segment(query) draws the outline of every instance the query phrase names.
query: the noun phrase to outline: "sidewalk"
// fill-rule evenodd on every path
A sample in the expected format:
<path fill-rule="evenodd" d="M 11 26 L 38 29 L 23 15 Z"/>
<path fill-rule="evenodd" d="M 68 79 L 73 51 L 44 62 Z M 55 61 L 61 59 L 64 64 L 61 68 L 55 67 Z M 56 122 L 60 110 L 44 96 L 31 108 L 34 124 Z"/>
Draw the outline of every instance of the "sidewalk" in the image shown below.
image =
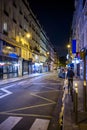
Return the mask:
<path fill-rule="evenodd" d="M 44 74 L 48 74 L 46 73 L 35 73 L 33 74 L 25 75 L 21 77 L 12 78 L 1 80 L 0 81 L 0 86 L 3 85 L 14 82 L 21 80 L 22 80 L 34 77 L 39 76 Z"/>
<path fill-rule="evenodd" d="M 76 80 L 75 78 L 74 82 L 74 86 L 76 82 L 78 85 L 78 109 L 77 124 L 75 120 L 76 116 L 76 113 L 74 111 L 74 104 L 71 99 L 71 95 L 69 93 L 68 95 L 67 87 L 66 87 L 64 92 L 65 96 L 64 100 L 63 104 L 64 102 L 64 107 L 63 122 L 63 130 L 87 130 L 87 112 L 84 112 L 83 109 L 83 82 L 80 80 Z"/>

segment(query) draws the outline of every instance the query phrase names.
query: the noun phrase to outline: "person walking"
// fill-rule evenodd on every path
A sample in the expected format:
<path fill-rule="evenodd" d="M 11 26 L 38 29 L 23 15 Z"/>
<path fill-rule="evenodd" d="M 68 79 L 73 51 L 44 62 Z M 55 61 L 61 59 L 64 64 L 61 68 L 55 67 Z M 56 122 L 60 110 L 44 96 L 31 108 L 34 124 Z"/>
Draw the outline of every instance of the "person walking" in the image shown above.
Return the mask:
<path fill-rule="evenodd" d="M 73 68 L 69 68 L 67 72 L 68 84 L 68 93 L 71 89 L 72 92 L 73 86 L 73 79 L 74 75 Z"/>

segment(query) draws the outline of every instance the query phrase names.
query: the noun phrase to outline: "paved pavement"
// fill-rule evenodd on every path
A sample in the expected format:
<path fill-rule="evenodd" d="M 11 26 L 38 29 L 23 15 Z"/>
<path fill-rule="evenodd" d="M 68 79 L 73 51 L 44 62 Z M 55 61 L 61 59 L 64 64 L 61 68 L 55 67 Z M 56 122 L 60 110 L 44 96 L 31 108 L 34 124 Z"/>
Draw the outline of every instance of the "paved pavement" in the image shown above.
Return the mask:
<path fill-rule="evenodd" d="M 64 105 L 64 109 L 63 120 L 63 130 L 87 130 L 87 112 L 84 111 L 83 106 L 84 106 L 83 101 L 83 81 L 75 79 L 74 82 L 74 89 L 75 87 L 75 83 L 79 84 L 78 85 L 78 89 L 77 104 L 76 102 L 77 106 L 77 110 L 75 113 L 75 109 L 74 105 L 75 107 L 75 103 L 76 99 L 74 94 L 74 100 L 72 103 L 71 96 L 68 92 L 67 89 L 67 87 L 65 87 L 65 91 L 64 93 L 65 97 L 63 101 Z M 86 102 L 87 104 L 87 99 Z M 87 90 L 86 91 L 87 93 Z"/>

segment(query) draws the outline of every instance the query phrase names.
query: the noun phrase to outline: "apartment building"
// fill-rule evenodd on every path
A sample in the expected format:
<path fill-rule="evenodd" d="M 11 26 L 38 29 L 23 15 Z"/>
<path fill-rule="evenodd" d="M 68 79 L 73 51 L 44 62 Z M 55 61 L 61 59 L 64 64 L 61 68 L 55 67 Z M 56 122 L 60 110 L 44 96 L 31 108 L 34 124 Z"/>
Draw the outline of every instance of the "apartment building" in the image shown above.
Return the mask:
<path fill-rule="evenodd" d="M 54 53 L 53 45 L 50 44 L 50 41 L 42 27 L 30 8 L 29 3 L 27 0 L 8 0 L 10 1 L 5 0 L 1 0 L 0 3 L 0 79 L 12 78 L 13 77 L 22 76 L 26 74 L 29 74 L 37 72 L 45 72 L 49 70 L 53 70 L 52 67 L 54 63 L 53 61 L 55 61 L 54 56 L 53 57 Z M 48 59 L 48 56 L 50 60 L 46 60 Z"/>
<path fill-rule="evenodd" d="M 79 76 L 83 77 L 83 71 L 84 67 L 83 63 L 84 65 L 82 58 L 81 60 L 80 53 L 81 49 L 85 48 L 86 50 L 87 48 L 87 0 L 75 0 L 75 9 L 73 18 L 72 29 L 73 30 L 72 39 L 75 39 L 76 41 L 76 52 L 77 52 L 75 56 L 75 60 L 73 61 L 75 61 L 75 65 L 76 69 L 75 69 L 77 73 L 77 76 L 79 73 Z"/>

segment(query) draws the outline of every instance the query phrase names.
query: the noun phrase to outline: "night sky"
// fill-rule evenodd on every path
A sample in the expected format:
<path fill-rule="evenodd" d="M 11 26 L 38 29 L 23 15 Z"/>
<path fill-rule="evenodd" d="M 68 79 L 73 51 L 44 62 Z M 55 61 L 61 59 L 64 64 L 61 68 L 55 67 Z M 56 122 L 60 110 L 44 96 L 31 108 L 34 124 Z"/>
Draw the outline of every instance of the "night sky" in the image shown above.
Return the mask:
<path fill-rule="evenodd" d="M 74 5 L 74 0 L 29 0 L 30 7 L 33 12 L 38 20 L 40 24 L 43 28 L 49 38 L 51 42 L 57 50 L 59 55 L 61 56 L 66 55 L 67 51 L 66 45 L 69 39 L 70 34 L 71 30 L 72 19 L 73 17 Z"/>

